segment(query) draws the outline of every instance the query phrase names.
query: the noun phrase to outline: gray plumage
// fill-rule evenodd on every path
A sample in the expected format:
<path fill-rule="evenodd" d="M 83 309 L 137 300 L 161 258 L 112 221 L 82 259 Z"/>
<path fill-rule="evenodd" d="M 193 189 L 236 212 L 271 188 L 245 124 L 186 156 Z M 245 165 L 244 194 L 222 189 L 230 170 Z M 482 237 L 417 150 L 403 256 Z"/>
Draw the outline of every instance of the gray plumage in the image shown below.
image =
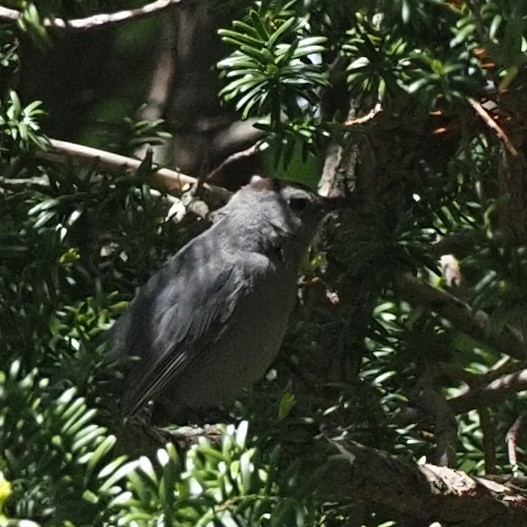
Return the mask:
<path fill-rule="evenodd" d="M 133 417 L 150 399 L 154 401 L 153 422 L 158 425 L 176 419 L 187 407 L 193 410 L 217 404 L 236 395 L 263 375 L 277 354 L 286 330 L 288 318 L 294 306 L 298 268 L 301 260 L 325 212 L 324 200 L 302 186 L 264 178 L 244 187 L 233 196 L 228 204 L 217 212 L 217 219 L 212 226 L 185 246 L 162 267 L 140 290 L 128 309 L 115 324 L 111 331 L 113 354 L 139 357 L 125 379 L 121 409 L 122 417 Z"/>

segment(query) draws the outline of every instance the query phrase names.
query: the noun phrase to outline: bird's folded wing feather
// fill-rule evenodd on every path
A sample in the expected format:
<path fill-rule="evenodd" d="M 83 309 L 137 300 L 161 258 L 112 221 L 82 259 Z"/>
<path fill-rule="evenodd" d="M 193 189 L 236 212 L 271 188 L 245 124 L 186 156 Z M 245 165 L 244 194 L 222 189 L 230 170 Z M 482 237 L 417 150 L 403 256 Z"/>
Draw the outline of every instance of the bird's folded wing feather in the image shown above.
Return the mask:
<path fill-rule="evenodd" d="M 127 387 L 122 406 L 123 417 L 133 416 L 175 378 L 184 373 L 185 369 L 200 357 L 202 351 L 221 336 L 227 327 L 237 301 L 247 293 L 248 285 L 242 268 L 233 262 L 206 262 L 194 269 L 186 262 L 176 259 L 170 262 L 151 279 L 140 292 L 130 308 L 130 318 L 127 324 L 126 354 L 141 357 L 127 381 Z"/>

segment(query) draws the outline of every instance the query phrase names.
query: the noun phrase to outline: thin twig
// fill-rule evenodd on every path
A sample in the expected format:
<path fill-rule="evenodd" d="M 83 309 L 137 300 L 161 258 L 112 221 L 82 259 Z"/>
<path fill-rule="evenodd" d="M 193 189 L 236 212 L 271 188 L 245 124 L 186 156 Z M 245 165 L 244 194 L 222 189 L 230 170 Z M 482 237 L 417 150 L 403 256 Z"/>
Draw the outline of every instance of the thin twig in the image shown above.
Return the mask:
<path fill-rule="evenodd" d="M 356 118 L 346 121 L 343 123 L 345 127 L 351 127 L 356 125 L 363 124 L 373 119 L 376 115 L 382 111 L 382 105 L 379 101 L 372 110 L 365 115 L 361 117 Z"/>
<path fill-rule="evenodd" d="M 83 18 L 69 20 L 60 18 L 45 18 L 43 24 L 45 27 L 62 29 L 74 31 L 83 31 L 97 29 L 109 25 L 115 25 L 159 13 L 184 1 L 185 0 L 158 0 L 139 8 L 125 10 L 114 13 L 102 13 Z M 0 6 L 0 20 L 18 21 L 24 14 L 20 11 Z"/>
<path fill-rule="evenodd" d="M 215 169 L 208 173 L 202 171 L 193 190 L 194 193 L 199 195 L 202 187 L 207 180 L 217 184 L 219 178 L 220 182 L 224 171 L 231 165 L 241 159 L 254 156 L 265 149 L 262 145 L 261 141 L 258 142 L 246 149 L 238 152 L 235 152 L 222 161 Z"/>
<path fill-rule="evenodd" d="M 251 157 L 264 150 L 259 140 L 257 143 L 244 150 L 234 153 L 230 155 L 225 159 L 215 168 L 211 172 L 206 175 L 205 180 L 213 180 L 218 177 L 220 173 L 224 171 L 228 166 L 238 161 L 243 158 Z"/>
<path fill-rule="evenodd" d="M 483 107 L 479 102 L 469 96 L 467 99 L 470 104 L 476 112 L 483 120 L 488 127 L 495 131 L 499 139 L 502 140 L 510 154 L 517 158 L 518 152 L 514 145 L 500 126 L 496 122 L 492 117 Z"/>

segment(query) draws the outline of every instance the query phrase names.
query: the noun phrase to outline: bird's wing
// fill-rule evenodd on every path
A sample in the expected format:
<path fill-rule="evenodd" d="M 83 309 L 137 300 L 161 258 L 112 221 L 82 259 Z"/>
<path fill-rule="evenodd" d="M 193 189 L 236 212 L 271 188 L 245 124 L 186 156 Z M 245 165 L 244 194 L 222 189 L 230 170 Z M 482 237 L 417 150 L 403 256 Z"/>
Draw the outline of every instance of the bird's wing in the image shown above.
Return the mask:
<path fill-rule="evenodd" d="M 200 357 L 201 352 L 212 342 L 218 339 L 226 328 L 237 301 L 248 292 L 249 287 L 243 268 L 234 262 L 223 261 L 218 265 L 218 259 L 203 263 L 194 269 L 185 262 L 177 259 L 152 278 L 134 301 L 131 307 L 126 344 L 126 353 L 130 356 L 136 355 L 140 358 L 129 378 L 123 403 L 123 416 L 133 416 L 177 376 L 183 373 L 186 368 Z"/>

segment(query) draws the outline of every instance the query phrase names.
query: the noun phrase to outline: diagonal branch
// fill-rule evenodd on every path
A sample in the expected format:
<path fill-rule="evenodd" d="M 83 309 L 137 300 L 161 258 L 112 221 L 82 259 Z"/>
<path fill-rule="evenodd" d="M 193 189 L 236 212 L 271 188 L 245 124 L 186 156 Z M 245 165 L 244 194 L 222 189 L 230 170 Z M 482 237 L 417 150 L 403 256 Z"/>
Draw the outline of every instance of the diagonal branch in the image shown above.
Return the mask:
<path fill-rule="evenodd" d="M 49 151 L 35 151 L 35 157 L 42 159 L 63 164 L 72 163 L 80 166 L 95 162 L 101 168 L 111 171 L 126 170 L 134 173 L 140 166 L 142 161 L 106 151 L 55 139 L 49 139 Z M 160 168 L 150 176 L 150 184 L 159 190 L 176 195 L 180 195 L 185 185 L 194 185 L 197 179 L 184 173 L 164 168 Z M 228 196 L 228 192 L 221 188 L 210 185 L 206 185 L 207 189 L 212 194 L 223 199 Z"/>
<path fill-rule="evenodd" d="M 463 394 L 448 400 L 448 404 L 456 414 L 463 413 L 473 409 L 487 406 L 498 403 L 509 398 L 516 393 L 527 389 L 527 370 L 523 370 L 503 376 L 487 384 L 469 389 Z"/>
<path fill-rule="evenodd" d="M 468 102 L 489 128 L 496 132 L 497 137 L 502 141 L 512 156 L 517 157 L 518 155 L 518 151 L 502 128 L 498 125 L 489 113 L 483 108 L 482 104 L 469 96 Z"/>
<path fill-rule="evenodd" d="M 381 102 L 377 102 L 373 109 L 370 110 L 366 115 L 359 117 L 347 120 L 342 124 L 347 128 L 349 128 L 357 125 L 364 124 L 372 119 L 379 113 L 383 110 Z"/>
<path fill-rule="evenodd" d="M 125 10 L 114 13 L 102 13 L 83 18 L 69 20 L 60 18 L 44 18 L 43 25 L 48 28 L 55 28 L 73 31 L 83 31 L 97 29 L 110 25 L 114 25 L 123 23 L 155 14 L 171 8 L 185 0 L 158 0 L 139 8 Z M 17 21 L 22 18 L 23 14 L 21 11 L 0 6 L 0 20 Z"/>
<path fill-rule="evenodd" d="M 78 165 L 85 165 L 86 163 L 95 161 L 99 167 L 107 170 L 114 171 L 124 169 L 131 171 L 136 171 L 141 164 L 141 160 L 131 158 L 110 152 L 82 145 L 54 139 L 49 139 L 51 149 L 47 151 L 37 151 L 35 154 L 38 158 L 61 163 L 72 163 Z M 187 184 L 194 184 L 196 179 L 180 172 L 162 168 L 155 173 L 154 180 L 162 184 L 164 190 L 171 192 L 180 192 L 183 186 Z"/>
<path fill-rule="evenodd" d="M 488 327 L 488 316 L 480 312 L 476 315 L 468 304 L 447 292 L 433 287 L 421 281 L 409 273 L 405 273 L 400 279 L 399 284 L 401 294 L 408 300 L 425 306 L 450 322 L 459 330 L 469 335 L 479 342 L 485 343 L 499 352 L 523 360 L 527 357 L 526 348 L 522 338 L 506 325 L 499 334 L 492 334 Z"/>
<path fill-rule="evenodd" d="M 258 141 L 257 143 L 244 150 L 236 152 L 230 155 L 225 159 L 215 168 L 205 176 L 204 180 L 214 184 L 224 186 L 228 188 L 232 188 L 232 183 L 238 183 L 235 181 L 229 181 L 229 169 L 230 169 L 242 160 L 251 158 L 257 155 L 265 149 Z"/>

